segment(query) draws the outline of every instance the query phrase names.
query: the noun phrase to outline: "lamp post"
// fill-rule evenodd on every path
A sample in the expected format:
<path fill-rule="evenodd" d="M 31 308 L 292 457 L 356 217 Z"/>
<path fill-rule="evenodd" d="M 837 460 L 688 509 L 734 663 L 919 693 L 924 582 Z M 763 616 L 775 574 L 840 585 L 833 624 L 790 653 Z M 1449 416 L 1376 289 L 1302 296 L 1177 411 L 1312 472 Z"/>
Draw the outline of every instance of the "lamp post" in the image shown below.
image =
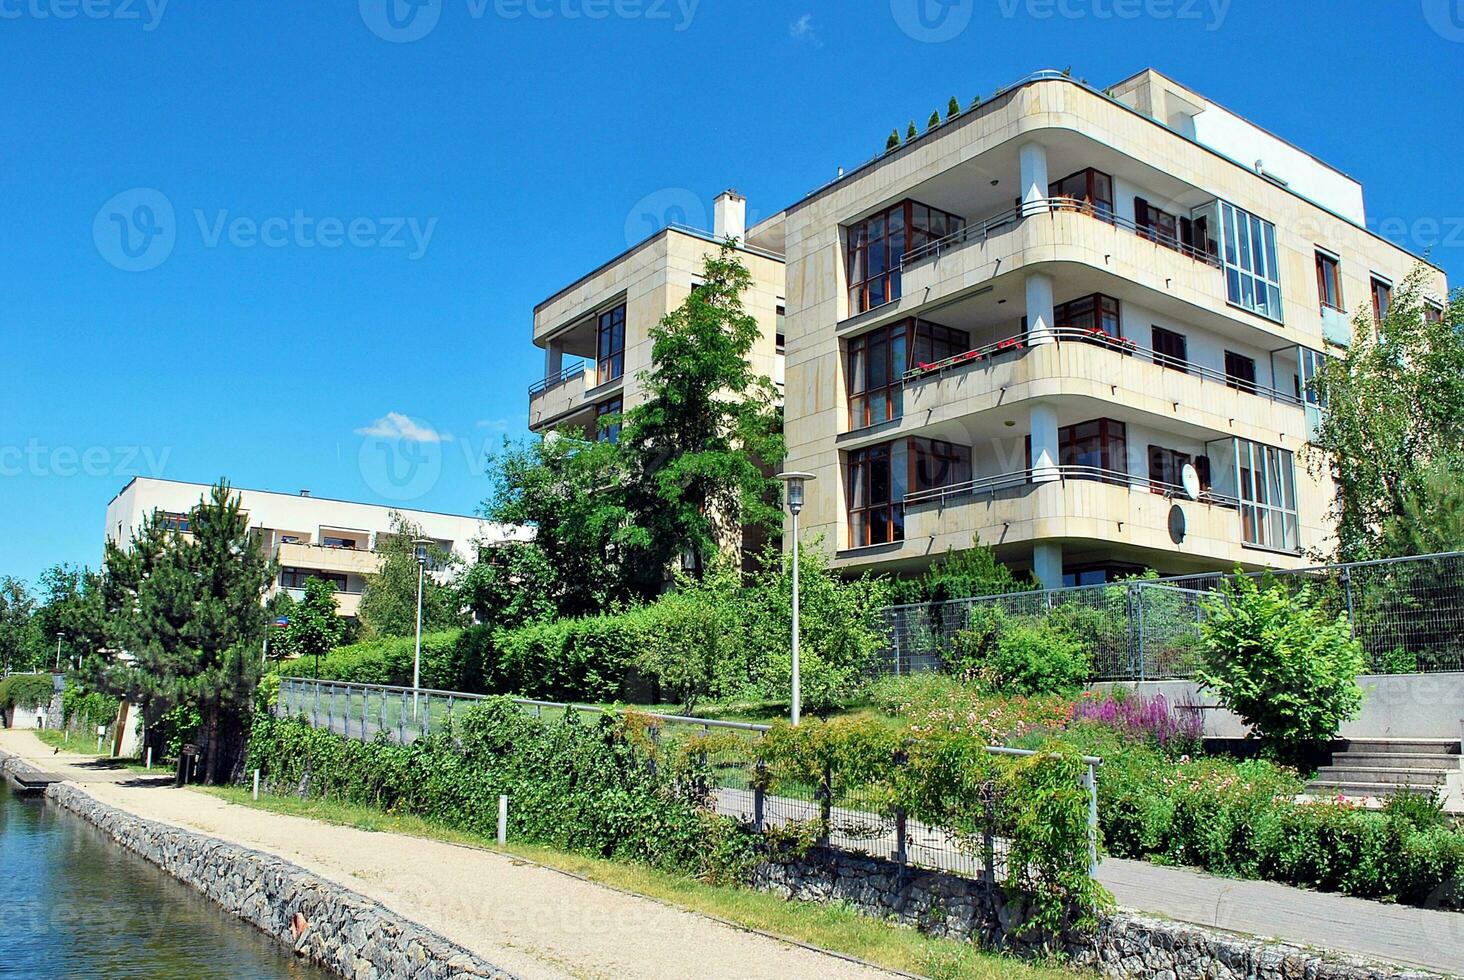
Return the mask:
<path fill-rule="evenodd" d="M 816 478 L 813 474 L 800 472 L 784 472 L 777 477 L 787 484 L 786 501 L 792 517 L 792 611 L 791 634 L 791 722 L 795 726 L 800 722 L 801 708 L 799 602 L 799 553 L 798 518 L 804 503 L 804 484 Z"/>
<path fill-rule="evenodd" d="M 60 662 L 63 633 L 58 631 L 57 635 L 57 641 L 56 656 L 55 669 L 58 673 Z"/>
<path fill-rule="evenodd" d="M 419 568 L 419 577 L 417 594 L 416 635 L 413 680 L 413 719 L 417 719 L 420 682 L 423 586 L 428 553 L 427 549 L 431 541 L 423 537 L 413 540 L 415 555 Z"/>

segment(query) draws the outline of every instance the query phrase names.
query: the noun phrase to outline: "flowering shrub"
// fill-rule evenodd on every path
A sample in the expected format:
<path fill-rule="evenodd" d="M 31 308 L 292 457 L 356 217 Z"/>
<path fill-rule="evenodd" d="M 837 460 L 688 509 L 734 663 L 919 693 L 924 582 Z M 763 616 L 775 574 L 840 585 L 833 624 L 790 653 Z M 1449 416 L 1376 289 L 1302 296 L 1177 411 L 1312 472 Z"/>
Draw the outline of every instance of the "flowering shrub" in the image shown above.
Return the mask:
<path fill-rule="evenodd" d="M 1173 708 L 1161 693 L 1149 698 L 1139 695 L 1131 695 L 1121 690 L 1100 696 L 1086 696 L 1077 703 L 1073 716 L 1075 721 L 1088 721 L 1108 727 L 1133 738 L 1152 742 L 1170 754 L 1195 751 L 1200 743 L 1202 721 L 1197 711 Z"/>

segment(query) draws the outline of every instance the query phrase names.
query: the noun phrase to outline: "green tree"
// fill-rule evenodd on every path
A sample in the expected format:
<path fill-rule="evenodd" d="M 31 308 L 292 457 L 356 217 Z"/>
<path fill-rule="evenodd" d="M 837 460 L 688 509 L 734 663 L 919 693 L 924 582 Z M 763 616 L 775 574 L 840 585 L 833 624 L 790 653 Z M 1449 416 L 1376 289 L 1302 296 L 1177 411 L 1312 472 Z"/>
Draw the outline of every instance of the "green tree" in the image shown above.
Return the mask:
<path fill-rule="evenodd" d="M 35 601 L 22 581 L 13 577 L 0 578 L 0 672 L 28 671 L 36 668 L 41 660 L 40 651 L 41 641 L 35 617 Z"/>
<path fill-rule="evenodd" d="M 101 578 L 98 573 L 78 566 L 58 564 L 43 572 L 40 579 L 42 602 L 35 615 L 40 643 L 51 651 L 50 663 L 54 663 L 57 639 L 59 635 L 61 650 L 60 662 L 64 665 L 80 663 L 94 650 L 105 645 L 101 611 Z"/>
<path fill-rule="evenodd" d="M 566 431 L 524 444 L 506 443 L 492 470 L 493 488 L 481 511 L 492 522 L 533 527 L 533 542 L 507 546 L 501 555 L 487 557 L 503 566 L 468 574 L 464 587 L 466 603 L 481 621 L 494 623 L 500 619 L 531 621 L 544 611 L 535 604 L 543 599 L 561 616 L 589 615 L 628 598 L 624 543 L 629 521 L 623 498 L 626 477 L 617 443 L 589 441 Z M 526 594 L 516 609 L 510 601 L 515 590 Z"/>
<path fill-rule="evenodd" d="M 1381 541 L 1381 551 L 1388 555 L 1420 555 L 1464 550 L 1464 480 L 1455 464 L 1444 460 L 1434 460 L 1422 469 L 1418 483 L 1408 491 L 1401 505 L 1401 513 L 1385 522 Z"/>
<path fill-rule="evenodd" d="M 947 113 L 947 120 L 953 119 L 961 113 L 960 103 L 953 94 L 948 102 Z"/>
<path fill-rule="evenodd" d="M 110 647 L 89 652 L 87 673 L 101 692 L 126 697 L 140 707 L 151 738 L 165 715 L 177 708 L 197 710 L 205 748 L 204 773 L 213 784 L 230 779 L 240 760 L 253 693 L 259 677 L 266 620 L 263 596 L 275 576 L 275 567 L 253 539 L 238 495 L 221 479 L 202 503 L 191 511 L 187 536 L 165 528 L 160 515 L 155 513 L 126 550 L 109 542 L 105 555 L 102 605 Z"/>
<path fill-rule="evenodd" d="M 398 512 L 392 512 L 390 534 L 378 535 L 378 553 L 382 560 L 379 572 L 367 575 L 358 613 L 363 639 L 415 635 L 418 606 L 419 567 L 413 541 L 424 536 L 421 527 Z M 422 630 L 432 632 L 465 625 L 455 586 L 442 582 L 433 572 L 452 571 L 458 563 L 452 554 L 435 545 L 428 545 L 427 573 L 421 577 L 422 597 Z"/>
<path fill-rule="evenodd" d="M 676 309 L 651 330 L 652 366 L 640 376 L 646 397 L 625 415 L 620 444 L 626 470 L 625 497 L 632 528 L 623 538 L 632 555 L 626 566 L 632 588 L 646 598 L 663 592 L 667 569 L 683 561 L 698 578 L 720 548 L 745 528 L 781 529 L 780 486 L 768 471 L 783 459 L 784 447 L 776 390 L 769 377 L 755 373 L 748 358 L 761 333 L 756 320 L 742 305 L 752 276 L 737 257 L 735 243 L 730 240 L 704 259 L 701 285 Z"/>
<path fill-rule="evenodd" d="M 1196 677 L 1247 724 L 1271 751 L 1288 760 L 1298 759 L 1315 746 L 1335 736 L 1343 722 L 1356 715 L 1364 695 L 1355 680 L 1365 667 L 1364 649 L 1352 635 L 1346 615 L 1331 616 L 1315 601 L 1309 585 L 1295 594 L 1268 573 L 1259 581 L 1244 575 L 1223 582 L 1218 597 L 1206 603 L 1201 630 L 1202 663 Z"/>
<path fill-rule="evenodd" d="M 909 121 L 905 139 L 906 142 L 910 142 L 916 138 L 918 134 L 917 128 L 913 120 Z"/>
<path fill-rule="evenodd" d="M 898 131 L 893 129 L 887 140 L 886 147 L 887 151 L 899 146 L 900 142 Z"/>
<path fill-rule="evenodd" d="M 1391 556 L 1411 543 L 1412 535 L 1397 533 L 1396 522 L 1406 520 L 1410 500 L 1417 506 L 1439 488 L 1428 484 L 1430 472 L 1464 467 L 1464 292 L 1457 291 L 1439 317 L 1431 316 L 1422 289 L 1424 273 L 1420 267 L 1395 290 L 1389 312 L 1376 325 L 1369 309 L 1357 314 L 1352 343 L 1341 357 L 1326 359 L 1314 386 L 1325 407 L 1318 431 L 1307 451 L 1312 470 L 1330 473 L 1338 487 L 1334 507 L 1338 530 L 1338 558 L 1345 561 Z"/>
<path fill-rule="evenodd" d="M 304 595 L 291 612 L 285 632 L 285 640 L 291 653 L 303 657 L 313 657 L 317 676 L 320 657 L 329 653 L 340 644 L 345 634 L 345 624 L 337 609 L 336 588 L 329 582 L 310 576 L 303 585 Z"/>

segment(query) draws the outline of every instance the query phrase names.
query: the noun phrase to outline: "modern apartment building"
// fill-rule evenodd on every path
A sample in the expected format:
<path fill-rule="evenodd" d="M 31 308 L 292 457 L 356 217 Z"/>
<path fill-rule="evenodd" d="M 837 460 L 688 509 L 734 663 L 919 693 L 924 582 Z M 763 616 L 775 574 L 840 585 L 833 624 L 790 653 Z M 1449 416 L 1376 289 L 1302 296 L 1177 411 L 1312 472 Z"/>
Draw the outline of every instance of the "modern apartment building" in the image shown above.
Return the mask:
<path fill-rule="evenodd" d="M 782 386 L 783 259 L 777 248 L 758 243 L 746 230 L 746 202 L 731 190 L 715 199 L 713 232 L 673 226 L 662 229 L 540 303 L 534 310 L 533 342 L 545 350 L 545 377 L 529 387 L 529 423 L 532 431 L 575 430 L 597 438 L 616 438 L 619 430 L 598 424 L 601 417 L 625 412 L 643 397 L 638 375 L 651 366 L 651 329 L 665 316 L 680 306 L 698 283 L 705 257 L 729 237 L 740 240 L 739 257 L 752 276 L 752 286 L 743 297 L 744 306 L 763 330 L 751 356 L 754 369 Z"/>
<path fill-rule="evenodd" d="M 1146 70 L 1102 92 L 1056 72 L 1040 72 L 838 178 L 749 230 L 744 238 L 758 278 L 754 307 L 780 306 L 777 350 L 785 351 L 785 469 L 815 473 L 801 519 L 805 542 L 820 537 L 841 569 L 913 572 L 978 540 L 1049 587 L 1099 582 L 1147 567 L 1166 572 L 1301 565 L 1308 549 L 1328 547 L 1333 486 L 1301 454 L 1324 409 L 1307 383 L 1324 359 L 1351 343 L 1353 314 L 1387 308 L 1392 289 L 1423 261 L 1368 230 L 1359 182 L 1155 71 Z M 596 411 L 635 396 L 626 375 L 649 359 L 644 330 L 690 290 L 703 238 L 671 229 L 646 241 L 537 308 L 534 341 L 548 350 L 548 377 L 531 390 L 531 423 L 539 432 L 571 420 L 590 427 Z M 614 360 L 628 308 L 645 350 Z M 1426 292 L 1441 302 L 1448 288 L 1442 271 L 1425 264 Z M 591 358 L 572 381 L 562 369 L 565 351 Z M 714 238 L 741 229 L 720 219 Z"/>
<path fill-rule="evenodd" d="M 391 533 L 392 513 L 399 513 L 422 530 L 442 550 L 470 563 L 477 560 L 478 549 L 528 537 L 526 529 L 488 523 L 477 518 L 314 497 L 307 490 L 294 494 L 236 488 L 259 547 L 280 564 L 279 576 L 270 594 L 283 590 L 301 599 L 305 580 L 313 576 L 336 585 L 339 613 L 353 617 L 357 614 L 366 576 L 379 570 L 381 559 L 376 550 Z M 187 534 L 189 514 L 211 491 L 210 485 L 140 477 L 132 479 L 106 507 L 106 533 L 109 540 L 124 547 L 154 512 L 161 512 L 171 528 Z"/>

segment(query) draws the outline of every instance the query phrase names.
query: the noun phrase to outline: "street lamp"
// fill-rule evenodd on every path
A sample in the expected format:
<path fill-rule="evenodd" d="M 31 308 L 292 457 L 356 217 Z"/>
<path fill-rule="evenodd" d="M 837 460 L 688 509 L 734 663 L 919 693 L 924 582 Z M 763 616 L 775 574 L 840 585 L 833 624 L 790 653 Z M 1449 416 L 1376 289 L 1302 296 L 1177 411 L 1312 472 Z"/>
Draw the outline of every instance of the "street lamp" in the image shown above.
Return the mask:
<path fill-rule="evenodd" d="M 420 681 L 422 622 L 423 584 L 428 554 L 428 545 L 432 543 L 430 539 L 418 538 L 413 541 L 415 555 L 419 568 L 419 577 L 417 594 L 416 635 L 413 682 L 413 719 L 417 718 Z"/>
<path fill-rule="evenodd" d="M 55 666 L 55 671 L 59 673 L 62 640 L 64 633 L 58 631 L 56 635 L 57 639 L 56 659 Z"/>
<path fill-rule="evenodd" d="M 801 704 L 799 605 L 799 555 L 798 518 L 804 503 L 804 484 L 817 478 L 812 474 L 800 472 L 784 472 L 777 477 L 787 484 L 786 501 L 792 516 L 792 610 L 791 637 L 791 723 L 796 726 L 800 722 Z"/>

